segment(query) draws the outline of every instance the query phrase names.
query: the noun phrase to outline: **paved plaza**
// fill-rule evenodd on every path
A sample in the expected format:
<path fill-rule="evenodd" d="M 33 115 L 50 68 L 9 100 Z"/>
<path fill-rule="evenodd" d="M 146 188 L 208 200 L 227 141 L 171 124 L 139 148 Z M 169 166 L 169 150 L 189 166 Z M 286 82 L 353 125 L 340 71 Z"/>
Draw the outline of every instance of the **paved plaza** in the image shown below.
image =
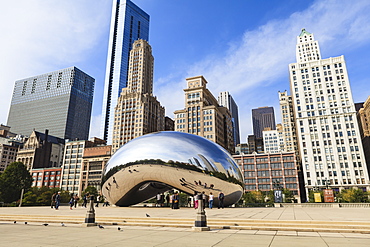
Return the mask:
<path fill-rule="evenodd" d="M 47 226 L 37 219 L 48 216 L 55 219 L 59 217 L 66 219 L 71 219 L 71 222 L 80 222 L 85 216 L 86 208 L 78 208 L 71 210 L 66 205 L 58 211 L 45 207 L 0 208 L 0 225 L 1 239 L 0 246 L 112 246 L 116 245 L 125 246 L 316 246 L 369 246 L 370 240 L 370 234 L 335 232 L 289 231 L 285 230 L 281 231 L 222 229 L 213 228 L 208 232 L 194 232 L 190 227 L 163 227 L 133 226 L 107 224 L 102 227 L 82 227 L 82 224 L 70 223 L 65 222 L 63 227 L 60 222 L 49 222 Z M 279 222 L 289 221 L 326 222 L 338 222 L 342 224 L 350 224 L 354 222 L 361 222 L 365 224 L 370 222 L 370 209 L 362 208 L 227 208 L 206 210 L 208 219 L 235 220 L 261 220 Z M 152 218 L 157 218 L 162 220 L 195 218 L 195 210 L 191 208 L 182 208 L 178 210 L 172 210 L 168 208 L 124 208 L 112 207 L 104 208 L 100 207 L 96 209 L 97 219 L 132 218 L 146 218 L 147 213 Z M 26 217 L 35 218 L 26 224 L 21 220 Z M 19 220 L 14 224 L 13 219 Z"/>

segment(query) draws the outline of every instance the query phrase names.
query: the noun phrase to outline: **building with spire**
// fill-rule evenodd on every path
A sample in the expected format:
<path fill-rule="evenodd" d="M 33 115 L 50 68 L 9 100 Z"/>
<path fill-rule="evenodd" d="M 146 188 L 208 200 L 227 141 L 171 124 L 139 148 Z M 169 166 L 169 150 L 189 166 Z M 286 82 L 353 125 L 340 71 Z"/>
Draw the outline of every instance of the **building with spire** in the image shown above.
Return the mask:
<path fill-rule="evenodd" d="M 112 139 L 114 120 L 114 108 L 116 107 L 122 88 L 126 87 L 128 82 L 127 80 L 129 65 L 129 58 L 133 43 L 135 40 L 142 39 L 148 41 L 149 39 L 149 15 L 129 0 L 113 0 L 111 21 L 109 42 L 104 91 L 102 113 L 101 136 L 108 144 L 112 144 Z"/>
<path fill-rule="evenodd" d="M 151 47 L 147 41 L 141 39 L 134 41 L 133 48 L 130 53 L 129 65 L 128 82 L 127 87 L 123 88 L 114 112 L 114 126 L 112 132 L 113 139 L 112 148 L 113 153 L 120 147 L 129 141 L 135 138 L 148 133 L 164 130 L 165 128 L 165 109 L 160 104 L 156 97 L 153 96 L 153 70 L 154 60 Z"/>
<path fill-rule="evenodd" d="M 289 64 L 290 82 L 292 98 L 296 119 L 297 134 L 306 190 L 318 187 L 329 187 L 335 190 L 352 187 L 369 189 L 369 176 L 365 160 L 356 114 L 355 106 L 353 100 L 344 56 L 334 57 L 323 59 L 321 57 L 318 41 L 314 40 L 314 35 L 303 29 L 297 38 L 296 53 L 297 62 Z"/>

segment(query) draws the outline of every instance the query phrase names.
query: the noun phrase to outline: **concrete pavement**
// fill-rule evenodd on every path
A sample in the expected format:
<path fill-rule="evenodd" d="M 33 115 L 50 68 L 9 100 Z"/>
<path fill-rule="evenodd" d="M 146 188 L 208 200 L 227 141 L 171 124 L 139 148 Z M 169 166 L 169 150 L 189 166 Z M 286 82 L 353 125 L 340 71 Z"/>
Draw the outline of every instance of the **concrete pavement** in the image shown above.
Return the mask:
<path fill-rule="evenodd" d="M 96 209 L 97 222 L 105 222 L 103 230 L 96 227 L 82 227 L 81 224 L 86 214 L 86 208 L 78 208 L 70 210 L 68 206 L 62 206 L 59 211 L 44 207 L 0 208 L 0 246 L 63 246 L 67 245 L 78 246 L 110 246 L 114 245 L 139 246 L 273 246 L 369 246 L 370 240 L 370 234 L 348 233 L 334 230 L 330 232 L 312 231 L 306 229 L 265 230 L 264 225 L 270 222 L 284 226 L 285 222 L 316 224 L 331 224 L 345 228 L 349 225 L 362 224 L 366 228 L 370 223 L 370 209 L 365 208 L 231 208 L 206 210 L 208 220 L 228 222 L 258 222 L 254 230 L 226 229 L 216 226 L 212 228 L 210 232 L 193 232 L 190 227 L 181 227 L 181 222 L 195 219 L 195 210 L 191 208 L 182 208 L 178 210 L 172 210 L 168 208 L 139 208 L 131 207 L 127 208 L 111 207 L 106 208 L 100 207 Z M 139 223 L 131 225 L 125 225 L 130 219 L 136 222 L 147 220 L 174 221 L 175 227 L 149 227 Z M 48 226 L 43 226 L 44 219 L 53 219 Z M 64 222 L 65 227 L 61 227 L 60 220 L 70 220 Z M 29 220 L 28 225 L 24 224 L 25 219 Z M 17 219 L 16 225 L 12 222 Z M 119 226 L 123 231 L 118 231 Z M 145 217 L 148 213 L 151 217 Z"/>

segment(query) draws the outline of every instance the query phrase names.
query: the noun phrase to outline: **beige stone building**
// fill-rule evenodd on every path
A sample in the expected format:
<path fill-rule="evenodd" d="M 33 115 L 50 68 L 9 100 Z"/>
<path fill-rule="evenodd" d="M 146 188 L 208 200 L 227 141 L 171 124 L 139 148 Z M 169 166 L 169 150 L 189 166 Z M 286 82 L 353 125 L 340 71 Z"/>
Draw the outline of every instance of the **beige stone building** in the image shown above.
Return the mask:
<path fill-rule="evenodd" d="M 105 165 L 111 157 L 112 145 L 108 145 L 106 146 L 89 147 L 84 149 L 83 158 L 83 163 L 81 173 L 80 191 L 84 191 L 87 187 L 91 186 L 96 187 L 98 191 L 101 191 L 101 181 L 103 172 Z"/>
<path fill-rule="evenodd" d="M 288 95 L 287 91 L 283 91 L 285 92 L 279 92 L 279 98 L 281 114 L 282 119 L 281 130 L 283 137 L 283 146 L 282 151 L 285 152 L 296 152 L 298 155 L 298 146 L 297 139 L 296 128 L 293 103 L 292 98 L 292 96 Z"/>
<path fill-rule="evenodd" d="M 113 153 L 123 145 L 132 139 L 148 133 L 164 130 L 165 128 L 165 110 L 155 96 L 153 96 L 153 68 L 154 60 L 151 47 L 145 40 L 138 40 L 133 43 L 133 48 L 130 53 L 128 79 L 127 87 L 123 88 L 116 107 L 115 112 L 113 134 L 113 140 L 112 149 Z"/>
<path fill-rule="evenodd" d="M 185 109 L 174 111 L 175 117 L 175 131 L 178 131 L 202 136 L 222 146 L 231 153 L 234 153 L 233 131 L 232 118 L 229 110 L 225 107 L 221 107 L 216 99 L 206 87 L 207 81 L 203 76 L 197 76 L 197 77 L 186 78 L 188 88 L 184 89 L 185 95 Z"/>
<path fill-rule="evenodd" d="M 364 103 L 363 106 L 358 112 L 358 116 L 359 124 L 361 135 L 362 143 L 364 151 L 368 170 L 370 170 L 370 95 Z"/>

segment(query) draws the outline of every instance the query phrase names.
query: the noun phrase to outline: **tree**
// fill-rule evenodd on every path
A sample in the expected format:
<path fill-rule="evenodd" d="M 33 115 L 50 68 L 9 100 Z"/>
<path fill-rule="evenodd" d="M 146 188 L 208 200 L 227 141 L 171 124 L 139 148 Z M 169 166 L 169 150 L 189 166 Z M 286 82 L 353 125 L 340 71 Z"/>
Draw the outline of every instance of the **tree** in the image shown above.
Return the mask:
<path fill-rule="evenodd" d="M 24 194 L 23 205 L 42 206 L 47 206 L 51 205 L 51 198 L 53 193 L 57 193 L 59 190 L 61 193 L 61 202 L 66 203 L 64 202 L 69 202 L 70 198 L 70 193 L 67 191 L 62 191 L 58 188 L 40 187 L 42 188 L 33 187 Z"/>
<path fill-rule="evenodd" d="M 243 196 L 245 203 L 264 203 L 264 193 L 263 195 L 262 191 L 249 191 L 251 192 L 246 192 Z"/>
<path fill-rule="evenodd" d="M 9 203 L 20 199 L 21 191 L 23 189 L 26 191 L 31 187 L 32 183 L 32 177 L 25 165 L 21 162 L 14 162 L 10 164 L 0 176 L 0 200 L 6 203 Z"/>
<path fill-rule="evenodd" d="M 284 198 L 285 196 L 285 201 L 286 203 L 290 203 L 294 202 L 295 197 L 294 196 L 293 192 L 288 189 L 284 188 L 283 190 Z"/>
<path fill-rule="evenodd" d="M 346 189 L 341 191 L 338 196 L 340 201 L 345 202 L 351 203 L 355 203 L 368 202 L 369 200 L 368 195 L 369 194 L 360 189 L 350 188 L 352 189 Z"/>
<path fill-rule="evenodd" d="M 96 199 L 97 194 L 98 196 L 98 192 L 96 188 L 97 187 L 89 186 L 83 191 L 82 196 L 86 194 L 87 193 L 89 193 L 89 195 L 94 195 Z"/>

